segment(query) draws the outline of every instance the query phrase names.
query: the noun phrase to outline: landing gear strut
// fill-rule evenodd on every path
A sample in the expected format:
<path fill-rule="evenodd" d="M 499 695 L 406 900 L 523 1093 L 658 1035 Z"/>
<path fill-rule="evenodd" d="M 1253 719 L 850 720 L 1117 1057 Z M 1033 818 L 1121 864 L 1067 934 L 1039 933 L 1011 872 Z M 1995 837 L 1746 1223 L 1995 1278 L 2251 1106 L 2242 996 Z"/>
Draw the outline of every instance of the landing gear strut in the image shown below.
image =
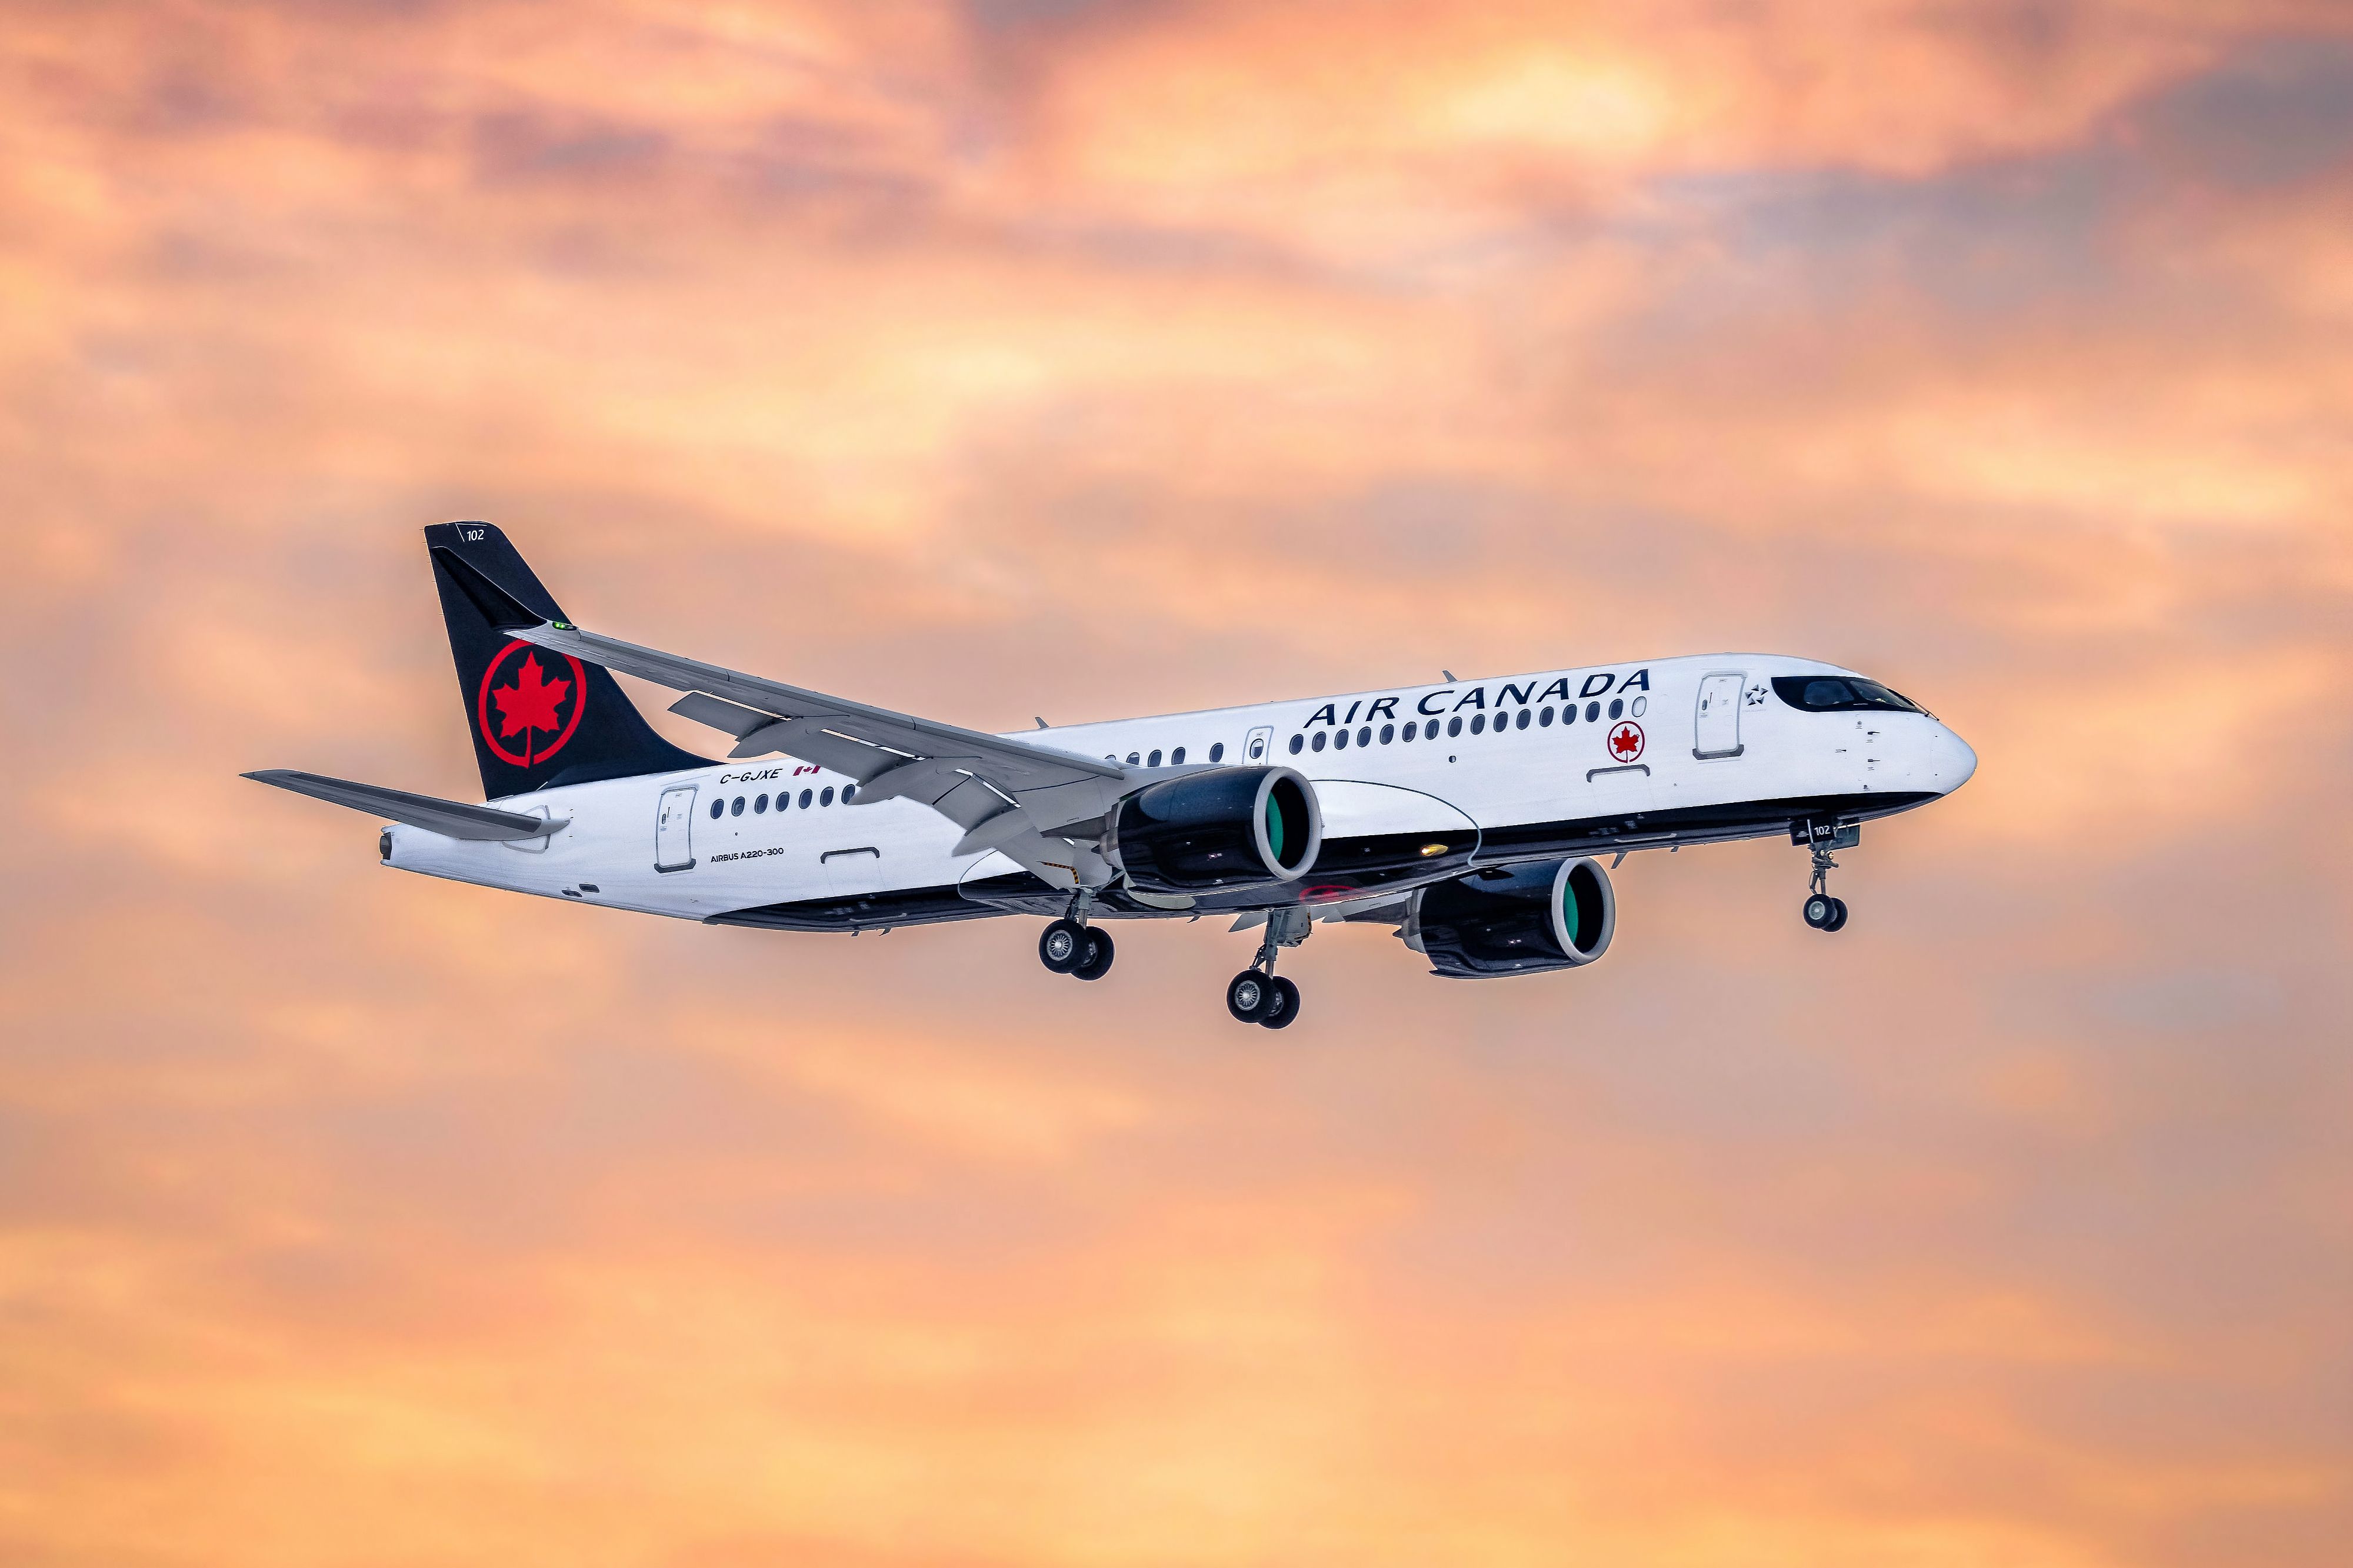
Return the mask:
<path fill-rule="evenodd" d="M 1809 895 L 1803 906 L 1803 918 L 1810 928 L 1833 933 L 1845 926 L 1850 912 L 1845 901 L 1830 894 L 1827 885 L 1828 872 L 1837 868 L 1831 850 L 1859 844 L 1860 826 L 1841 828 L 1833 825 L 1812 824 L 1808 826 L 1805 841 L 1811 852 L 1812 869 Z"/>
<path fill-rule="evenodd" d="M 1091 900 L 1084 892 L 1071 900 L 1071 913 L 1048 924 L 1038 944 L 1040 962 L 1051 973 L 1070 974 L 1085 982 L 1102 979 L 1112 968 L 1116 947 L 1108 932 L 1083 922 Z"/>
<path fill-rule="evenodd" d="M 1312 917 L 1305 908 L 1293 907 L 1268 911 L 1265 935 L 1250 966 L 1233 977 L 1227 989 L 1227 1006 L 1235 1020 L 1274 1029 L 1286 1028 L 1297 1018 L 1301 1004 L 1300 988 L 1292 981 L 1273 973 L 1279 950 L 1302 944 L 1312 929 Z"/>

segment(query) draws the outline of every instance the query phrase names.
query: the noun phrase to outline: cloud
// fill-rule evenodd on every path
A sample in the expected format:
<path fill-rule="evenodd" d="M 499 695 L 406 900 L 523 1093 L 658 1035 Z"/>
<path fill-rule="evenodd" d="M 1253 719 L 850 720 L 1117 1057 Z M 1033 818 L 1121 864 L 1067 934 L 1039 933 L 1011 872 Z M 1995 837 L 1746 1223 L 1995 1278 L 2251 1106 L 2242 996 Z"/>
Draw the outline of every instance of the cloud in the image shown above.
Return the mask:
<path fill-rule="evenodd" d="M 0 460 L 8 475 L 9 894 L 0 904 L 0 1556 L 33 1563 L 1232 1561 L 2328 1563 L 2345 1525 L 2344 931 L 2347 598 L 2343 26 L 2326 6 L 1811 5 L 1529 6 L 353 5 L 19 7 L 0 49 L 13 109 L 0 127 Z M 1711 647 L 1819 653 L 1913 690 L 1979 746 L 1981 773 L 1953 802 L 1872 829 L 1838 874 L 1857 918 L 1833 943 L 1797 923 L 1803 858 L 1773 843 L 1630 858 L 1610 962 L 1577 976 L 1442 985 L 1382 931 L 1326 929 L 1286 964 L 1309 988 L 1300 1029 L 1245 1039 L 1215 1004 L 1243 949 L 1208 924 L 1139 930 L 1084 995 L 1038 971 L 1022 925 L 987 921 L 850 942 L 635 919 L 385 872 L 366 822 L 235 777 L 291 764 L 457 795 L 474 784 L 414 528 L 457 515 L 496 518 L 587 625 L 955 721 L 1003 727 Z"/>

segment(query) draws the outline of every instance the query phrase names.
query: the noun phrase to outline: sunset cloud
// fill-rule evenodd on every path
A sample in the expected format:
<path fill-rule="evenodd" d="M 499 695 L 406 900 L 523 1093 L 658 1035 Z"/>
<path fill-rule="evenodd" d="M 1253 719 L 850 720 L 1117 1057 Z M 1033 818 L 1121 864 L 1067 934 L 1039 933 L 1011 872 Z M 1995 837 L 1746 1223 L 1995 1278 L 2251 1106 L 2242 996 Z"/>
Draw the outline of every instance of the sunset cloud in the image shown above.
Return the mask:
<path fill-rule="evenodd" d="M 32 1563 L 1512 1563 L 2170 1565 L 2334 1563 L 2353 1510 L 2348 1371 L 2347 773 L 2353 45 L 2338 6 L 2289 4 L 1228 5 L 16 5 L 0 36 L 0 462 L 7 475 L 10 876 L 0 941 L 0 1559 Z M 1855 925 L 1831 945 L 1797 922 L 1804 857 L 1774 843 L 1628 859 L 1618 948 L 1590 973 L 1444 985 L 1381 930 L 1327 927 L 1294 959 L 1311 1009 L 1287 1036 L 1241 1039 L 1215 1001 L 1246 948 L 1212 924 L 1136 927 L 1113 978 L 1081 995 L 1037 970 L 1024 922 L 980 922 L 847 942 L 628 918 L 384 872 L 366 822 L 235 777 L 292 765 L 452 795 L 476 788 L 416 528 L 459 515 L 499 520 L 585 624 L 820 688 L 994 728 L 1707 647 L 1807 652 L 1876 672 L 1938 710 L 1984 759 L 1968 789 L 1841 857 Z"/>

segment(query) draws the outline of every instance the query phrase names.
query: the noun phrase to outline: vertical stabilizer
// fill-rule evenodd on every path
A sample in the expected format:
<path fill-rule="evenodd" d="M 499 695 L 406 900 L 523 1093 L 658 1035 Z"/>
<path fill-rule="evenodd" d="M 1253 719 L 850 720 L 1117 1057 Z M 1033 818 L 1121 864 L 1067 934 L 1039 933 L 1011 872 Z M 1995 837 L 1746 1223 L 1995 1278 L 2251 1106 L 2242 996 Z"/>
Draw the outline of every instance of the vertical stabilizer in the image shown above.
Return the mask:
<path fill-rule="evenodd" d="M 480 591 L 470 593 L 441 552 L 446 551 L 489 580 L 508 597 L 545 620 L 565 620 L 563 612 L 501 531 L 486 522 L 466 521 L 433 525 L 424 530 L 486 799 L 497 799 L 552 785 L 687 770 L 708 762 L 659 737 L 605 668 L 513 639 L 497 627 Z"/>

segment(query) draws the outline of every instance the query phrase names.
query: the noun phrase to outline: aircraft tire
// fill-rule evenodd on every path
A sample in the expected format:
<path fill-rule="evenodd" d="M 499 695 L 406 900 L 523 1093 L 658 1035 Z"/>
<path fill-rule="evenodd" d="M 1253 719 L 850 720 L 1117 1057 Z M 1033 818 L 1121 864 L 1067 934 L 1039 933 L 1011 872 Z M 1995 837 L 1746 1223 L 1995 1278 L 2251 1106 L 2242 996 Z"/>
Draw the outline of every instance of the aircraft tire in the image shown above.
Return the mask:
<path fill-rule="evenodd" d="M 1237 1021 L 1248 1024 L 1258 1023 L 1265 1016 L 1273 994 L 1270 978 L 1254 968 L 1239 973 L 1229 984 L 1226 999 L 1229 1013 Z"/>
<path fill-rule="evenodd" d="M 1266 1012 L 1258 1021 L 1261 1026 L 1271 1029 L 1284 1029 L 1296 1020 L 1300 1005 L 1300 994 L 1298 986 L 1287 977 L 1276 976 L 1269 982 L 1271 994 Z"/>
<path fill-rule="evenodd" d="M 1836 911 L 1838 901 L 1823 893 L 1809 896 L 1803 907 L 1803 917 L 1808 927 L 1818 930 L 1831 930 L 1830 923 Z"/>
<path fill-rule="evenodd" d="M 1841 899 L 1834 899 L 1831 901 L 1835 906 L 1830 920 L 1822 928 L 1825 931 L 1834 932 L 1842 929 L 1848 921 L 1849 910 L 1846 901 Z"/>
<path fill-rule="evenodd" d="M 1043 966 L 1052 973 L 1068 973 L 1085 957 L 1087 949 L 1086 929 L 1067 919 L 1058 919 L 1049 924 L 1041 934 L 1039 944 L 1039 956 Z"/>
<path fill-rule="evenodd" d="M 1113 966 L 1115 950 L 1113 942 L 1108 932 L 1098 928 L 1089 927 L 1084 930 L 1083 957 L 1070 968 L 1069 973 L 1081 981 L 1099 981 L 1107 974 Z"/>

